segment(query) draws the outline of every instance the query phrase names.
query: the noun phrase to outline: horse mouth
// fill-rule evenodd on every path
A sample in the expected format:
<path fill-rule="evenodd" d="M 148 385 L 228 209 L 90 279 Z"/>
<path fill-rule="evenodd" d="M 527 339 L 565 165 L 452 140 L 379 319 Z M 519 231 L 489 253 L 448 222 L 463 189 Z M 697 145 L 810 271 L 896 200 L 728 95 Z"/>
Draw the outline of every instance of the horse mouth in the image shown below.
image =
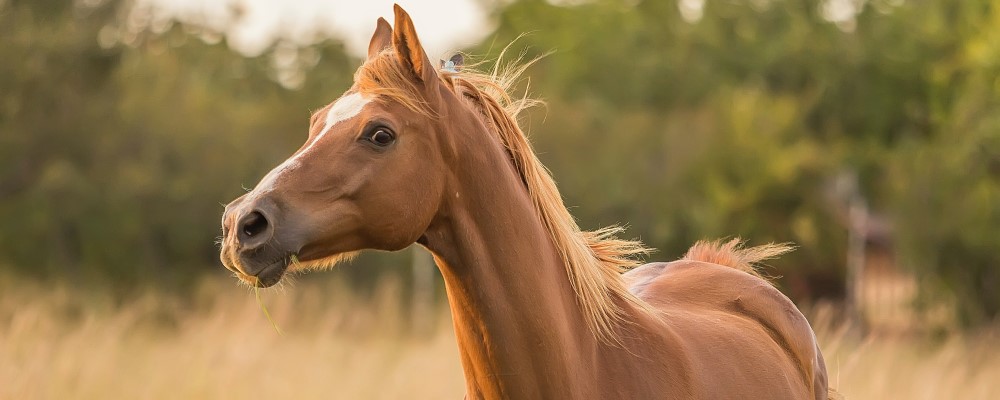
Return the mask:
<path fill-rule="evenodd" d="M 263 288 L 271 287 L 279 282 L 288 268 L 288 259 L 281 259 L 272 263 L 260 271 L 255 275 L 251 276 L 247 275 L 240 276 L 241 280 L 254 287 Z"/>

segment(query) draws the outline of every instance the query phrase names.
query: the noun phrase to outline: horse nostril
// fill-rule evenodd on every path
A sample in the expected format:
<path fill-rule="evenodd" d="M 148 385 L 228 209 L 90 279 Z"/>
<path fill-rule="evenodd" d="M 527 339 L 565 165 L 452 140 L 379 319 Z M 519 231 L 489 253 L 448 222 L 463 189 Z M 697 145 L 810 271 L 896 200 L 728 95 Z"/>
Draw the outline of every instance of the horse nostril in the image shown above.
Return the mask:
<path fill-rule="evenodd" d="M 262 213 L 256 211 L 252 211 L 243 218 L 240 224 L 240 233 L 242 233 L 247 240 L 255 237 L 266 231 L 269 227 L 269 223 Z"/>

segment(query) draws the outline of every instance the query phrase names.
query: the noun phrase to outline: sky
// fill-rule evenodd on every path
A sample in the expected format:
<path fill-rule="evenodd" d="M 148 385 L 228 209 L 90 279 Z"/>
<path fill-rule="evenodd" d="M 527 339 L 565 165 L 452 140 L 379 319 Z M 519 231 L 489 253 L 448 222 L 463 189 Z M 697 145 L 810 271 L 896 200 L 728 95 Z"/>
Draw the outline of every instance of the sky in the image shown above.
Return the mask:
<path fill-rule="evenodd" d="M 393 4 L 398 3 L 411 15 L 421 41 L 430 57 L 445 57 L 455 50 L 475 44 L 482 40 L 493 28 L 480 0 L 240 0 L 244 10 L 242 21 L 225 31 L 230 44 L 235 50 L 248 55 L 259 54 L 278 37 L 301 43 L 308 43 L 318 35 L 344 39 L 348 52 L 358 56 L 364 56 L 378 16 L 393 22 Z M 159 20 L 172 17 L 183 21 L 201 23 L 220 30 L 228 24 L 235 0 L 139 0 L 140 4 L 151 8 Z"/>

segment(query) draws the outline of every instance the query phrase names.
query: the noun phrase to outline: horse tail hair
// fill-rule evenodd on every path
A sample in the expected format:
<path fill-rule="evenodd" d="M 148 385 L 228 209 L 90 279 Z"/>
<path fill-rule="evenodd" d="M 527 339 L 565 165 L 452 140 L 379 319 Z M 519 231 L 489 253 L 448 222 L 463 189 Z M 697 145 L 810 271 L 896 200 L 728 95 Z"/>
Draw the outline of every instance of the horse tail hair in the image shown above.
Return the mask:
<path fill-rule="evenodd" d="M 766 279 L 758 269 L 758 265 L 763 261 L 776 258 L 795 249 L 791 243 L 773 243 L 752 247 L 745 247 L 745 241 L 737 237 L 727 241 L 720 240 L 710 241 L 697 241 L 688 251 L 682 259 L 712 263 L 726 266 Z"/>

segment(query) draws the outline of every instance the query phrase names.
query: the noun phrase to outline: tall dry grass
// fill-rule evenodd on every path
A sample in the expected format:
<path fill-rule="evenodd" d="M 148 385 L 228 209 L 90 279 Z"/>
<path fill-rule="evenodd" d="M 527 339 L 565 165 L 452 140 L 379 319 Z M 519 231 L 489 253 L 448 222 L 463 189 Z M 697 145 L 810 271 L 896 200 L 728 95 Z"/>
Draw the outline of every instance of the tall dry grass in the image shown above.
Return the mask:
<path fill-rule="evenodd" d="M 0 399 L 431 399 L 460 398 L 463 392 L 461 371 L 447 316 L 442 312 L 429 335 L 411 335 L 401 320 L 401 307 L 392 285 L 381 287 L 370 300 L 362 300 L 337 285 L 308 285 L 278 293 L 262 291 L 262 298 L 285 335 L 279 335 L 265 318 L 251 291 L 228 281 L 205 281 L 190 299 L 177 299 L 170 295 L 150 294 L 117 306 L 113 300 L 65 288 L 0 286 Z"/>
<path fill-rule="evenodd" d="M 9 281 L 0 281 L 0 399 L 213 399 L 217 398 L 376 399 L 458 399 L 463 393 L 461 370 L 448 315 L 443 306 L 437 310 L 429 334 L 412 333 L 395 285 L 384 285 L 371 297 L 361 298 L 340 285 L 313 283 L 264 295 L 265 303 L 285 334 L 280 336 L 264 317 L 251 292 L 228 281 L 207 280 L 188 298 L 151 293 L 119 305 L 109 297 L 66 287 L 26 286 Z M 1000 352 L 993 334 L 975 338 L 949 336 L 935 340 L 912 336 L 857 338 L 819 311 L 817 325 L 834 384 L 850 399 L 996 399 L 1000 393 Z"/>

